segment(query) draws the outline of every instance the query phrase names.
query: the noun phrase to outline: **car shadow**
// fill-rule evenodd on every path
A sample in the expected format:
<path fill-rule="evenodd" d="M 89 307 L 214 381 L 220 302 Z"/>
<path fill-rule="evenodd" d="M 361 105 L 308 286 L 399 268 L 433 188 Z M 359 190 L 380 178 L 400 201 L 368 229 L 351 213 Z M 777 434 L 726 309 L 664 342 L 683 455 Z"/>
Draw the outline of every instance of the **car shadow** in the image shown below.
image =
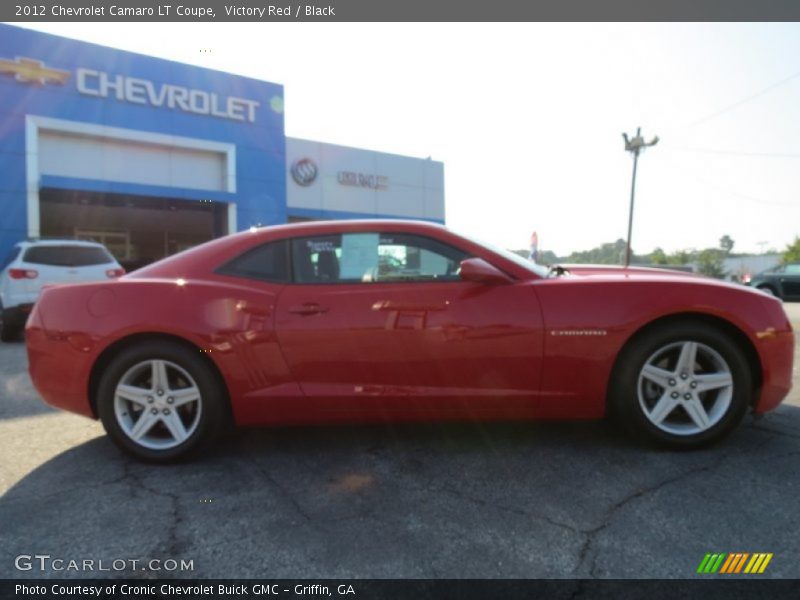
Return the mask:
<path fill-rule="evenodd" d="M 96 438 L 55 456 L 15 483 L 0 500 L 0 577 L 225 577 L 507 577 L 638 576 L 643 577 L 680 576 L 687 550 L 701 552 L 709 539 L 717 545 L 752 539 L 756 545 L 792 530 L 798 475 L 789 456 L 800 454 L 800 408 L 785 406 L 762 420 L 749 420 L 730 437 L 712 448 L 691 452 L 673 452 L 643 447 L 606 423 L 488 423 L 303 427 L 243 430 L 227 436 L 190 462 L 161 466 L 138 463 L 119 452 L 106 437 Z M 74 559 L 193 560 L 193 572 L 156 572 L 128 564 L 117 572 L 16 570 L 16 556 L 39 553 Z M 655 536 L 641 536 L 651 520 L 667 519 L 671 526 Z M 721 515 L 738 515 L 735 524 Z"/>

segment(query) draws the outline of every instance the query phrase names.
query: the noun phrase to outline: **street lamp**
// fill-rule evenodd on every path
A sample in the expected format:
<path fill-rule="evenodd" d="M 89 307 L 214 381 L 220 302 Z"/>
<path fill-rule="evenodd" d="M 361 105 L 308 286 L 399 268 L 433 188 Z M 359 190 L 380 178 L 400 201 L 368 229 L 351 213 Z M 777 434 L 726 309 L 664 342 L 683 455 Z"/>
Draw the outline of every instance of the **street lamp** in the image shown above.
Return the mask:
<path fill-rule="evenodd" d="M 625 150 L 631 152 L 634 158 L 631 192 L 627 241 L 625 257 L 625 267 L 629 267 L 631 256 L 631 246 L 632 226 L 634 203 L 636 175 L 638 158 L 640 153 L 644 148 L 655 145 L 660 140 L 656 135 L 651 141 L 646 143 L 641 135 L 641 128 L 638 126 L 636 135 L 633 139 L 629 139 L 626 133 L 622 133 L 625 143 Z"/>

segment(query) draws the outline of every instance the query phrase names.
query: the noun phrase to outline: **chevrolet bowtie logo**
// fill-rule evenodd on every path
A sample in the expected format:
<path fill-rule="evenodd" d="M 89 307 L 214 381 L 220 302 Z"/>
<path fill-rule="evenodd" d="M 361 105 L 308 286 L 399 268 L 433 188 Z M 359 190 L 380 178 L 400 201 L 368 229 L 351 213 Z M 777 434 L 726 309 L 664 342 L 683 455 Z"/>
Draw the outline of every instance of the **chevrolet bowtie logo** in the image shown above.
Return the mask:
<path fill-rule="evenodd" d="M 42 61 L 23 57 L 16 57 L 13 61 L 6 59 L 0 59 L 0 73 L 13 75 L 17 81 L 27 83 L 34 83 L 42 85 L 49 83 L 53 83 L 64 84 L 70 75 L 69 71 L 46 67 Z"/>

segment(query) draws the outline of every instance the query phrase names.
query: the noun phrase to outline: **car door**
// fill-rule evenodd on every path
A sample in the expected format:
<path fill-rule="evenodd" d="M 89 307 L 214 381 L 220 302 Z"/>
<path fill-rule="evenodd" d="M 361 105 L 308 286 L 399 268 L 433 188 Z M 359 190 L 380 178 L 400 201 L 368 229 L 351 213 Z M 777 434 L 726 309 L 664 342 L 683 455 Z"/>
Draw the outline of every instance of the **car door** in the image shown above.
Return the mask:
<path fill-rule="evenodd" d="M 291 246 L 294 281 L 281 292 L 276 311 L 276 332 L 287 363 L 314 410 L 349 417 L 380 413 L 390 418 L 453 416 L 457 414 L 511 416 L 535 412 L 542 360 L 542 322 L 538 302 L 531 286 L 522 282 L 496 285 L 462 281 L 458 275 L 459 264 L 468 253 L 429 237 L 405 233 L 373 232 L 336 234 L 292 239 Z"/>

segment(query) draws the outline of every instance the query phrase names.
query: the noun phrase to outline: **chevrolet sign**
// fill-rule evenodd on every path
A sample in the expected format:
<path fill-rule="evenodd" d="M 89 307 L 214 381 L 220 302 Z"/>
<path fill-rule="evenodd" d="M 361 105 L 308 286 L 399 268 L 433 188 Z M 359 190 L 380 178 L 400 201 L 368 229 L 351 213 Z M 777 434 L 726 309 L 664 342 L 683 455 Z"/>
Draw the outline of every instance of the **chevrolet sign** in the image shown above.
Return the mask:
<path fill-rule="evenodd" d="M 215 116 L 232 120 L 254 122 L 256 108 L 261 104 L 257 101 L 230 96 L 221 98 L 215 93 L 169 84 L 155 83 L 148 80 L 119 75 L 111 76 L 104 72 L 79 67 L 77 71 L 77 89 L 82 94 L 104 98 L 113 97 L 120 101 L 175 109 L 190 113 Z"/>
<path fill-rule="evenodd" d="M 13 61 L 6 59 L 0 59 L 0 73 L 13 75 L 17 81 L 24 83 L 34 83 L 42 85 L 49 83 L 53 83 L 64 84 L 70 76 L 70 72 L 49 67 L 45 67 L 43 61 L 22 57 L 16 57 Z"/>

